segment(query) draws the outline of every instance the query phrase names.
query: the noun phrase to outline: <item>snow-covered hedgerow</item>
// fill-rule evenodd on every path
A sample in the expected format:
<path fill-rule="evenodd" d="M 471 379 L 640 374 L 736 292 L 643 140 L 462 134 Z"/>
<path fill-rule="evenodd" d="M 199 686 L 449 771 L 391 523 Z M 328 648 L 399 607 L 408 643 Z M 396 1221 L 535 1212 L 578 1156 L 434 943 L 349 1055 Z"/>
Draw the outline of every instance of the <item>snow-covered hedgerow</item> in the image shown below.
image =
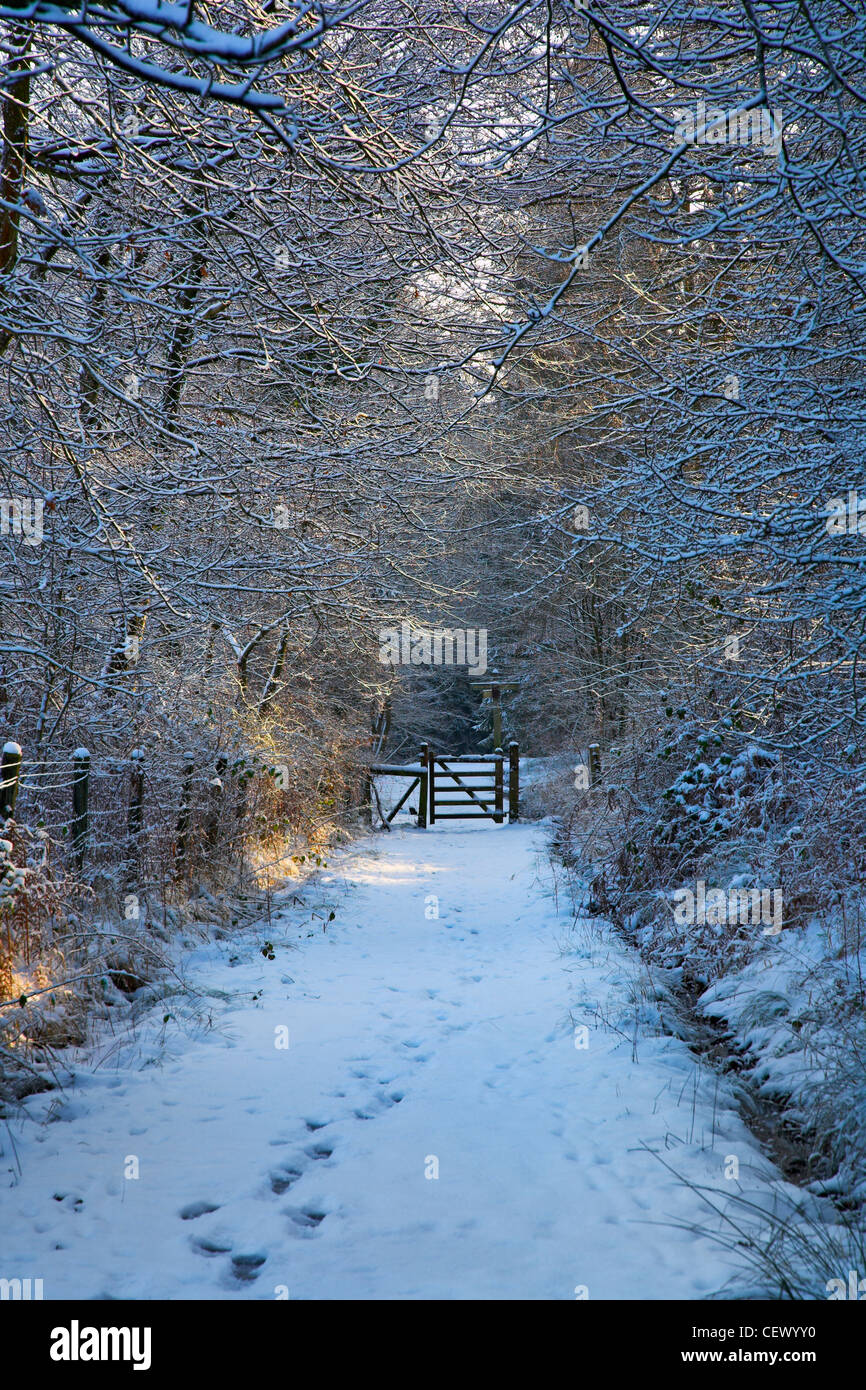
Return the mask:
<path fill-rule="evenodd" d="M 651 844 L 658 860 L 666 853 L 678 861 L 694 852 L 704 852 L 711 844 L 725 839 L 733 833 L 759 834 L 766 829 L 772 803 L 773 786 L 766 774 L 778 761 L 775 754 L 751 742 L 737 753 L 721 751 L 713 758 L 711 750 L 724 744 L 721 733 L 704 733 L 696 737 L 690 762 L 662 793 L 662 813 L 651 830 Z"/>
<path fill-rule="evenodd" d="M 593 876 L 593 909 L 613 918 L 696 1014 L 715 1025 L 729 1057 L 756 1094 L 780 1109 L 788 1126 L 813 1144 L 815 1165 L 806 1174 L 822 1173 L 820 1188 L 857 1204 L 866 1198 L 862 1174 L 866 1150 L 866 848 L 854 830 L 866 812 L 866 785 L 856 773 L 822 776 L 820 767 L 788 759 L 730 726 L 701 730 L 682 721 L 676 731 L 670 723 L 611 763 L 604 785 L 585 795 L 559 833 L 574 862 Z"/>
<path fill-rule="evenodd" d="M 52 1047 L 81 1039 L 87 997 L 92 994 L 80 945 L 84 923 L 80 911 L 86 890 L 56 865 L 57 851 L 44 828 L 33 829 L 8 819 L 3 826 L 0 842 L 0 1100 L 42 1085 L 42 1076 L 32 1062 L 46 1059 Z"/>
<path fill-rule="evenodd" d="M 19 957 L 27 968 L 47 945 L 65 897 L 63 885 L 55 879 L 50 866 L 50 842 L 46 832 L 17 826 L 12 820 L 6 820 L 0 840 L 0 998 L 7 999 L 15 987 L 14 961 Z"/>

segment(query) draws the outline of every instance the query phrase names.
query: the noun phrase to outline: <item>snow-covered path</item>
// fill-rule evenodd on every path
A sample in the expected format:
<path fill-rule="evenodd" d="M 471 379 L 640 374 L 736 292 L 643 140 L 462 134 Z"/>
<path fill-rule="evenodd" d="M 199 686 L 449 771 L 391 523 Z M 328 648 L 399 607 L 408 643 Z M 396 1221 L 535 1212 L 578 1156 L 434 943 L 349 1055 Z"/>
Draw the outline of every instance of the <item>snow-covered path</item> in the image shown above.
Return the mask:
<path fill-rule="evenodd" d="M 705 1296 L 722 1286 L 732 1267 L 712 1243 L 668 1224 L 708 1218 L 699 1199 L 646 1150 L 652 1148 L 690 1179 L 730 1192 L 723 1162 L 733 1154 L 758 1188 L 774 1178 L 729 1106 L 680 1041 L 646 1032 L 632 1045 L 636 1008 L 627 996 L 639 969 L 623 945 L 595 925 L 572 928 L 566 908 L 558 916 L 541 826 L 463 827 L 457 830 L 394 830 L 344 852 L 320 877 L 317 890 L 336 918 L 327 926 L 287 900 L 269 926 L 198 948 L 188 960 L 188 974 L 200 991 L 212 991 L 214 1028 L 191 1039 L 169 1026 L 162 1056 L 154 1033 L 79 1076 L 59 1108 L 56 1096 L 31 1097 L 30 1113 L 56 1116 L 47 1126 L 15 1123 L 3 1138 L 0 1275 L 42 1278 L 46 1298 L 576 1298 L 648 1299 Z M 274 941 L 275 961 L 260 954 L 264 939 Z"/>

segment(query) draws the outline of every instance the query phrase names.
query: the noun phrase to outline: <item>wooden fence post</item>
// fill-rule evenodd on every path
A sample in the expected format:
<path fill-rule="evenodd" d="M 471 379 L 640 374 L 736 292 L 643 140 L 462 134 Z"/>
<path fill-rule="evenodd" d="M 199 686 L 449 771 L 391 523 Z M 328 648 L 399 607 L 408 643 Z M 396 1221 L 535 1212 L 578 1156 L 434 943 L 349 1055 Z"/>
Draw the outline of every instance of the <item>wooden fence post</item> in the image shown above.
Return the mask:
<path fill-rule="evenodd" d="M 417 824 L 418 828 L 426 829 L 428 820 L 428 799 L 429 795 L 428 786 L 428 765 L 429 745 L 425 741 L 421 746 L 420 762 L 421 770 L 418 792 L 418 805 Z"/>
<path fill-rule="evenodd" d="M 511 740 L 508 747 L 509 759 L 509 789 L 508 798 L 509 806 L 508 815 L 509 823 L 517 822 L 519 818 L 519 746 L 517 741 Z"/>
<path fill-rule="evenodd" d="M 127 881 L 129 886 L 140 873 L 141 839 L 143 828 L 144 769 L 144 753 L 142 749 L 133 749 L 131 753 L 130 780 L 130 798 L 128 812 L 128 854 L 129 866 L 127 872 Z"/>
<path fill-rule="evenodd" d="M 72 833 L 72 846 L 79 872 L 82 872 L 87 845 L 89 825 L 89 797 L 90 753 L 86 748 L 78 747 L 73 754 L 73 776 L 72 791 L 73 813 L 71 829 Z"/>
<path fill-rule="evenodd" d="M 494 822 L 501 825 L 504 820 L 504 760 L 502 748 L 497 747 L 494 753 L 495 764 L 494 775 Z"/>
<path fill-rule="evenodd" d="M 589 745 L 588 751 L 589 759 L 589 783 L 591 788 L 596 786 L 600 783 L 602 769 L 600 744 L 594 743 Z"/>
<path fill-rule="evenodd" d="M 177 835 L 175 856 L 178 875 L 182 874 L 186 862 L 188 846 L 188 839 L 191 820 L 192 792 L 195 767 L 194 762 L 194 754 L 188 750 L 184 755 L 184 766 L 181 799 L 176 831 Z"/>
<path fill-rule="evenodd" d="M 12 740 L 4 744 L 0 766 L 0 820 L 4 820 L 13 816 L 19 788 L 20 776 L 23 753 L 20 745 Z"/>
<path fill-rule="evenodd" d="M 428 824 L 432 826 L 435 822 L 435 756 L 430 749 L 429 745 L 424 745 L 427 749 L 428 785 L 428 799 L 429 811 Z"/>
<path fill-rule="evenodd" d="M 215 761 L 215 774 L 208 784 L 208 817 L 206 835 L 208 844 L 211 849 L 216 847 L 219 837 L 222 800 L 224 788 L 223 778 L 228 766 L 228 759 L 221 755 Z"/>

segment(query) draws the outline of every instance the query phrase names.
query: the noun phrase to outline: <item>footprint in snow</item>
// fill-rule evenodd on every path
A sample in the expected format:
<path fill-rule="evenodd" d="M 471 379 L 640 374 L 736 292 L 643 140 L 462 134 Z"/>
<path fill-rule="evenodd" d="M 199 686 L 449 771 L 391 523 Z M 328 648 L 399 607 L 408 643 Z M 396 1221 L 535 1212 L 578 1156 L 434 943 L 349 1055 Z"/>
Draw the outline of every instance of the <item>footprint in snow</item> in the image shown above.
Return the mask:
<path fill-rule="evenodd" d="M 390 1092 L 381 1092 L 377 1097 L 379 1104 L 385 1109 L 389 1108 L 394 1104 L 400 1103 L 404 1097 L 404 1092 L 397 1090 Z"/>
<path fill-rule="evenodd" d="M 84 1205 L 83 1198 L 67 1193 L 53 1193 L 54 1201 L 61 1202 L 66 1202 L 73 1211 L 78 1212 L 82 1210 Z"/>
<path fill-rule="evenodd" d="M 179 1215 L 182 1220 L 193 1220 L 205 1215 L 219 1210 L 219 1206 L 203 1199 L 188 1204 L 180 1209 Z"/>
<path fill-rule="evenodd" d="M 305 1231 L 312 1231 L 318 1228 L 325 1219 L 326 1213 L 311 1206 L 303 1208 L 290 1209 L 285 1212 L 294 1224 Z"/>
<path fill-rule="evenodd" d="M 286 1164 L 271 1171 L 269 1178 L 271 1189 L 276 1195 L 281 1195 L 302 1176 L 302 1169 Z"/>
<path fill-rule="evenodd" d="M 243 1282 L 251 1282 L 257 1278 L 259 1271 L 266 1261 L 267 1257 L 266 1253 L 255 1251 L 257 1252 L 239 1253 L 232 1255 L 231 1259 L 232 1273 L 235 1278 Z"/>
<path fill-rule="evenodd" d="M 232 1249 L 232 1241 L 226 1237 L 214 1236 L 197 1236 L 191 1238 L 191 1246 L 196 1252 L 209 1257 L 229 1253 Z"/>
<path fill-rule="evenodd" d="M 310 1158 L 314 1160 L 328 1160 L 332 1155 L 333 1149 L 324 1145 L 315 1145 L 305 1151 Z"/>

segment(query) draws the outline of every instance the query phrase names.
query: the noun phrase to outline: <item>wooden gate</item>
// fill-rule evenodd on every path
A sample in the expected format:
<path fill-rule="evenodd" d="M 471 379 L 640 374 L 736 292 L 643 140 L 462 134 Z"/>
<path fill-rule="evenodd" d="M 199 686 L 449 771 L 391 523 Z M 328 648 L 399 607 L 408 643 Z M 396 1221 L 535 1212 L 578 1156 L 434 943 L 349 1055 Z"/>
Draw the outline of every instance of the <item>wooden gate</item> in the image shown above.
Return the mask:
<path fill-rule="evenodd" d="M 445 819 L 487 819 L 501 825 L 507 812 L 509 822 L 517 822 L 519 815 L 519 748 L 516 741 L 508 746 L 507 762 L 508 768 L 507 795 L 505 776 L 506 755 L 499 749 L 488 755 L 460 755 L 434 754 L 427 743 L 423 744 L 418 765 L 373 764 L 369 769 L 370 774 L 406 777 L 410 779 L 409 786 L 385 819 L 390 824 L 416 787 L 418 791 L 417 825 L 421 829 Z"/>
<path fill-rule="evenodd" d="M 428 750 L 429 823 L 433 825 L 437 820 L 456 819 L 492 819 L 498 824 L 504 820 L 503 754 L 499 750 L 491 756 L 475 755 L 456 757 L 435 754 Z"/>

